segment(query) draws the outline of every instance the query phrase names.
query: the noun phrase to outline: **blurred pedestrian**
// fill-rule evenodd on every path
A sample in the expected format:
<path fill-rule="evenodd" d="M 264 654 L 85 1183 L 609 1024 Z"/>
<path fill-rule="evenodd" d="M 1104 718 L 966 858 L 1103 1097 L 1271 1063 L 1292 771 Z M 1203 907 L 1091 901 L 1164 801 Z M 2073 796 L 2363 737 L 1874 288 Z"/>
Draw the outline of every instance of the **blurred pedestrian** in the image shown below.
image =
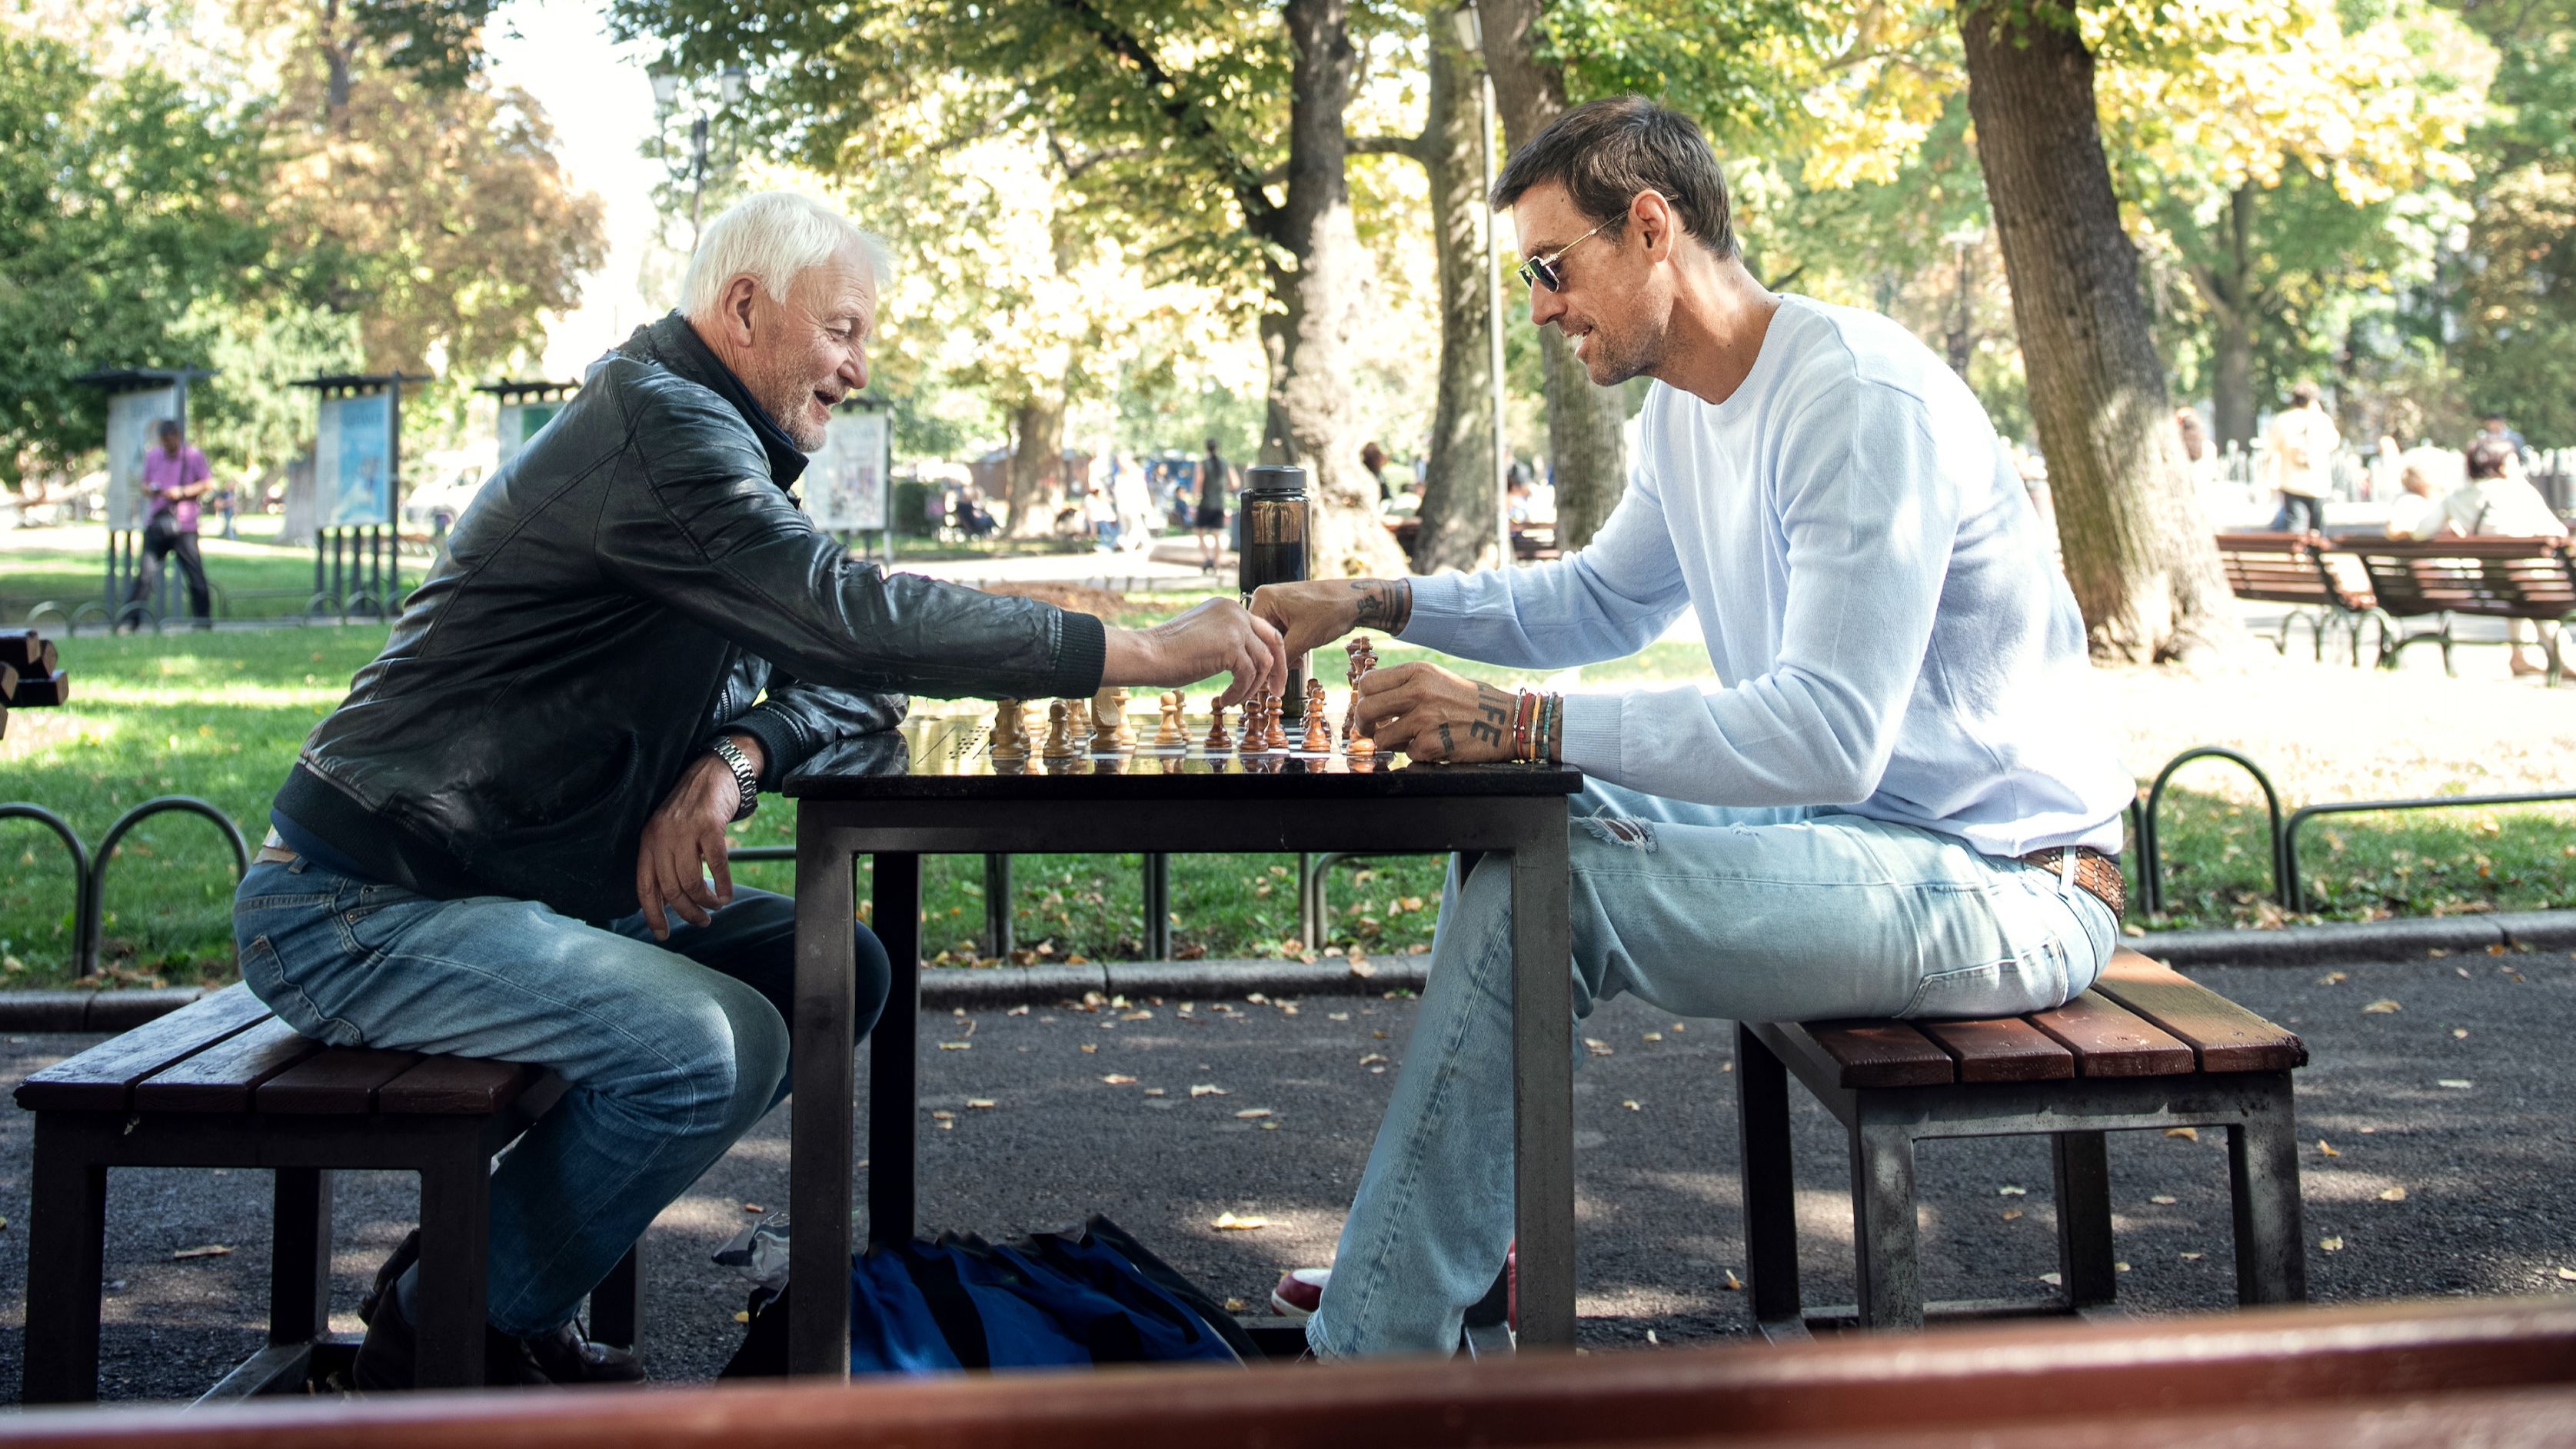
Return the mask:
<path fill-rule="evenodd" d="M 2444 526 L 2443 494 L 2420 466 L 2407 465 L 2402 470 L 2399 495 L 2392 501 L 2386 531 L 2387 537 L 2423 540 L 2436 536 Z"/>
<path fill-rule="evenodd" d="M 183 425 L 175 418 L 161 420 L 156 427 L 158 446 L 146 451 L 143 464 L 143 482 L 149 509 L 143 533 L 143 558 L 124 602 L 127 612 L 157 594 L 163 559 L 175 556 L 188 586 L 193 617 L 201 629 L 211 629 L 210 591 L 199 550 L 200 500 L 213 489 L 210 468 L 202 452 L 185 441 Z M 119 632 L 133 632 L 138 623 L 120 610 Z"/>
<path fill-rule="evenodd" d="M 1361 461 L 1376 483 L 1381 507 L 1392 500 L 1395 492 L 1384 474 L 1389 457 L 1377 441 L 1369 441 L 1361 450 Z"/>
<path fill-rule="evenodd" d="M 2569 531 L 2534 487 L 2520 475 L 2518 453 L 2507 437 L 2492 431 L 2481 434 L 2466 450 L 2467 483 L 2444 501 L 2442 511 L 2443 531 L 2469 537 L 2548 538 L 2565 537 Z M 2528 652 L 2539 642 L 2534 621 L 2518 619 L 2509 622 L 2510 670 L 2516 676 L 2544 673 L 2544 666 L 2529 659 Z"/>
<path fill-rule="evenodd" d="M 2323 500 L 2331 486 L 2331 458 L 2341 438 L 2320 402 L 2320 390 L 2314 382 L 2300 381 L 2290 389 L 2291 405 L 2275 416 L 2266 431 L 2270 480 L 2282 499 L 2272 530 L 2306 534 L 2322 532 Z"/>
<path fill-rule="evenodd" d="M 2518 461 L 2528 453 L 2529 445 L 2524 436 L 2510 426 L 2502 414 L 2491 412 L 2483 417 L 2481 424 L 2482 436 L 2503 441 L 2511 447 Z"/>
<path fill-rule="evenodd" d="M 1212 573 L 1218 568 L 1223 552 L 1231 467 L 1220 455 L 1218 439 L 1209 437 L 1199 471 L 1198 486 L 1193 522 L 1200 546 L 1204 567 Z"/>

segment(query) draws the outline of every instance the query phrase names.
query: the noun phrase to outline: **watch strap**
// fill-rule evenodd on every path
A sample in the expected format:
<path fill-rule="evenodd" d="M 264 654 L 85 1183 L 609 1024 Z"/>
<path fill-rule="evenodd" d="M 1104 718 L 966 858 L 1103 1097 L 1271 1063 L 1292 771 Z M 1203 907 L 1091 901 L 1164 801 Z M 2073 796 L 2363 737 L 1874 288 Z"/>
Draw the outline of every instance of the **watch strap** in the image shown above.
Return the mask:
<path fill-rule="evenodd" d="M 739 793 L 737 809 L 732 819 L 737 821 L 747 818 L 756 811 L 758 800 L 758 776 L 748 759 L 730 739 L 718 736 L 709 747 L 728 767 L 735 779 Z"/>

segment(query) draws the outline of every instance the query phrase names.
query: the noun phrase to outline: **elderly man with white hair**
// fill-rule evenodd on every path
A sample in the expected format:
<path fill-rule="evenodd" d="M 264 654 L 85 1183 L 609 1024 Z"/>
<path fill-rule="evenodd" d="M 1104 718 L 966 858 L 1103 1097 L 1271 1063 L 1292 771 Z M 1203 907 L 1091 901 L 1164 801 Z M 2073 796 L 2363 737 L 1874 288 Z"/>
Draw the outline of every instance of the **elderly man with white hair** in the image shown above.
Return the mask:
<path fill-rule="evenodd" d="M 1231 601 L 1211 602 L 1151 630 L 1129 631 L 1043 604 L 877 570 L 814 528 L 788 493 L 842 398 L 864 386 L 884 260 L 878 244 L 827 206 L 777 192 L 748 198 L 709 225 L 686 275 L 682 310 L 644 327 L 593 366 L 579 395 L 479 493 L 379 654 L 307 740 L 272 809 L 272 831 L 234 902 L 242 976 L 259 998 L 299 1032 L 334 1043 L 541 1063 L 566 1080 L 566 1096 L 502 1160 L 490 1188 L 487 1378 L 501 1384 L 641 1379 L 633 1358 L 582 1340 L 574 1311 L 655 1217 L 787 1093 L 793 1002 L 793 902 L 729 884 L 725 833 L 782 777 L 829 742 L 898 723 L 910 689 L 943 696 L 1088 696 L 1105 685 L 1169 687 L 1231 671 L 1227 702 L 1285 678 L 1279 636 Z M 379 1272 L 355 1376 L 363 1389 L 408 1388 L 415 1377 L 417 1234 Z M 885 998 L 889 963 L 871 933 L 853 928 L 862 1035 Z"/>

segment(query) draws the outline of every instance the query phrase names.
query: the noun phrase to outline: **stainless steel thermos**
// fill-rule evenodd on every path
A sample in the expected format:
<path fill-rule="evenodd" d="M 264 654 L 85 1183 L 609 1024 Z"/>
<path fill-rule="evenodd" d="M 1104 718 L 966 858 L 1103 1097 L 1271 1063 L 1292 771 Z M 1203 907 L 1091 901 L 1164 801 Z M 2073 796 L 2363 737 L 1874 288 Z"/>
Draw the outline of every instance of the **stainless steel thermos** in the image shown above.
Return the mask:
<path fill-rule="evenodd" d="M 1255 590 L 1265 584 L 1302 581 L 1308 577 L 1310 525 L 1306 470 L 1289 465 L 1258 465 L 1247 468 L 1240 503 L 1239 593 L 1247 606 Z M 1301 708 L 1307 661 L 1302 654 L 1288 660 L 1289 671 L 1282 697 L 1290 714 Z"/>

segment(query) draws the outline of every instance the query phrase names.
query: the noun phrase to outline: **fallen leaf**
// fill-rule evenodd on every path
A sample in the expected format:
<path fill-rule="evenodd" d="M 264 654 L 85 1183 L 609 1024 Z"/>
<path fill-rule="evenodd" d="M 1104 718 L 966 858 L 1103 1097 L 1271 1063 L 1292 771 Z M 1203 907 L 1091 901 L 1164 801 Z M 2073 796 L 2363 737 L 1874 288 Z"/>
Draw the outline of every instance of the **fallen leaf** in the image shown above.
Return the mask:
<path fill-rule="evenodd" d="M 1267 1118 L 1272 1115 L 1272 1109 L 1264 1108 L 1246 1108 L 1233 1113 L 1237 1119 L 1252 1120 Z"/>
<path fill-rule="evenodd" d="M 2060 1286 L 2062 1282 L 2061 1274 L 2057 1272 L 2049 1272 L 2038 1275 L 2038 1281 L 2051 1286 Z"/>
<path fill-rule="evenodd" d="M 2339 1157 L 2343 1154 L 2323 1139 L 2318 1139 L 2317 1146 L 2322 1155 L 2328 1157 Z"/>
<path fill-rule="evenodd" d="M 2200 1261 L 2204 1259 L 2205 1254 L 2198 1252 L 2182 1252 L 2177 1255 L 2181 1261 Z"/>
<path fill-rule="evenodd" d="M 1328 1014 L 1327 1020 L 1335 1022 L 1346 1022 L 1350 1020 L 1350 1012 L 1334 1012 Z"/>
<path fill-rule="evenodd" d="M 1638 1112 L 1642 1110 L 1639 1102 L 1633 1099 L 1624 1099 L 1621 1104 L 1626 1109 L 1632 1112 Z"/>
<path fill-rule="evenodd" d="M 2027 1196 L 2027 1189 L 2017 1185 L 2005 1185 L 1998 1188 L 1998 1196 L 2014 1197 Z"/>
<path fill-rule="evenodd" d="M 2001 1220 L 2009 1222 L 2017 1220 L 2025 1215 L 2021 1209 L 2006 1209 L 2001 1214 Z"/>
<path fill-rule="evenodd" d="M 732 1315 L 732 1320 L 738 1324 L 748 1324 L 751 1316 L 747 1310 L 737 1310 Z"/>
<path fill-rule="evenodd" d="M 2473 1081 L 2469 1079 L 2437 1079 L 2437 1086 L 2450 1089 L 2466 1090 L 2473 1088 Z"/>
<path fill-rule="evenodd" d="M 1151 1020 L 1153 1016 L 1153 1011 L 1140 1009 L 1125 1013 L 1119 1018 L 1124 1021 L 1138 1021 Z"/>
<path fill-rule="evenodd" d="M 2362 1010 L 2363 1014 L 2393 1014 L 2402 1010 L 2401 1004 L 2392 999 L 2383 998 L 2367 1004 Z"/>
<path fill-rule="evenodd" d="M 2197 1129 L 2193 1127 L 2179 1127 L 2166 1130 L 2163 1135 L 2168 1138 L 2173 1138 L 2197 1142 Z"/>
<path fill-rule="evenodd" d="M 2150 1202 L 2157 1205 L 2174 1205 L 2178 1202 L 2177 1198 L 2171 1195 L 2157 1195 L 2150 1198 Z"/>
<path fill-rule="evenodd" d="M 1195 1098 L 1207 1096 L 1224 1096 L 1230 1094 L 1228 1090 L 1214 1084 L 1195 1084 L 1189 1088 L 1191 1097 Z"/>
<path fill-rule="evenodd" d="M 1263 1229 L 1269 1226 L 1268 1220 L 1261 1216 L 1238 1216 L 1229 1210 L 1221 1213 L 1211 1224 L 1214 1229 L 1225 1231 L 1249 1231 Z"/>
<path fill-rule="evenodd" d="M 2126 1273 L 2132 1271 L 2132 1265 L 2125 1261 L 2115 1261 L 2114 1268 L 2116 1273 Z"/>
<path fill-rule="evenodd" d="M 2407 1200 L 2408 1196 L 2407 1188 L 2401 1186 L 2393 1186 L 2378 1194 L 2379 1200 L 2390 1202 L 2399 1202 Z"/>
<path fill-rule="evenodd" d="M 2470 1033 L 2464 1028 L 2455 1028 L 2452 1033 L 2453 1039 L 2466 1039 Z"/>
<path fill-rule="evenodd" d="M 1261 1130 L 1279 1130 L 1280 1124 L 1275 1121 L 1263 1121 L 1258 1124 Z"/>
<path fill-rule="evenodd" d="M 1143 1090 L 1142 1095 L 1148 1097 L 1162 1097 L 1167 1095 L 1165 1088 L 1151 1087 Z"/>
<path fill-rule="evenodd" d="M 172 1255 L 174 1260 L 183 1260 L 229 1256 L 234 1251 L 230 1246 L 217 1244 L 208 1244 L 175 1250 Z"/>
<path fill-rule="evenodd" d="M 953 1119 L 955 1113 L 945 1110 L 934 1110 L 929 1115 L 935 1121 L 945 1122 Z"/>
<path fill-rule="evenodd" d="M 1725 1272 L 1724 1288 L 1728 1291 L 1741 1292 L 1744 1285 L 1732 1270 L 1728 1268 Z M 2576 1272 L 2561 1269 L 2562 1274 L 2567 1276 L 2576 1277 Z"/>
<path fill-rule="evenodd" d="M 969 1109 L 988 1110 L 996 1108 L 998 1104 L 995 1099 L 968 1099 L 965 1104 Z"/>
<path fill-rule="evenodd" d="M 1249 1306 L 1244 1299 L 1237 1297 L 1230 1297 L 1224 1301 L 1224 1310 L 1229 1313 L 1240 1314 L 1246 1312 Z"/>
<path fill-rule="evenodd" d="M 971 1049 L 972 1043 L 968 1041 L 944 1041 L 939 1043 L 939 1049 L 943 1051 L 959 1051 Z"/>
<path fill-rule="evenodd" d="M 1030 1012 L 1030 1008 L 1026 1003 L 1009 1009 L 1005 1014 L 1014 1017 L 1027 1016 Z"/>
<path fill-rule="evenodd" d="M 1582 1038 L 1583 1044 L 1588 1054 L 1598 1057 L 1606 1057 L 1614 1055 L 1613 1050 L 1606 1041 L 1594 1038 Z"/>
<path fill-rule="evenodd" d="M 1359 1064 L 1365 1066 L 1375 1064 L 1383 1064 L 1391 1060 L 1383 1053 L 1368 1053 L 1359 1059 Z"/>
<path fill-rule="evenodd" d="M 2318 979 L 2316 985 L 2329 986 L 2339 984 L 2348 979 L 2348 973 L 2340 971 L 2334 971 Z"/>
<path fill-rule="evenodd" d="M 1659 1341 L 1656 1330 L 1650 1328 L 1646 1332 L 1645 1337 L 1647 1342 L 1651 1345 L 1659 1345 Z"/>
<path fill-rule="evenodd" d="M 1079 1046 L 1080 1051 L 1085 1054 L 1096 1054 L 1098 1048 L 1096 1044 L 1084 1043 Z"/>
<path fill-rule="evenodd" d="M 2320 1240 L 2318 1246 L 2322 1251 L 2333 1252 L 2341 1251 L 2345 1245 L 2342 1236 L 2331 1236 Z"/>
<path fill-rule="evenodd" d="M 1389 1034 L 1385 1031 L 1381 1030 L 1373 1030 L 1371 1034 L 1373 1039 L 1381 1040 L 1385 1040 L 1389 1038 Z"/>
<path fill-rule="evenodd" d="M 1372 979 L 1376 973 L 1374 966 L 1364 961 L 1353 961 L 1348 968 L 1348 972 L 1351 976 L 1361 979 Z"/>
<path fill-rule="evenodd" d="M 1642 1040 L 1651 1043 L 1664 1041 L 1663 1033 L 1658 1032 L 1647 1032 L 1642 1034 Z"/>
<path fill-rule="evenodd" d="M 765 1206 L 756 1203 L 746 1202 L 741 1206 L 744 1212 L 750 1214 L 760 1214 L 765 1213 Z"/>
<path fill-rule="evenodd" d="M 1135 1083 L 1138 1079 L 1131 1075 L 1120 1073 L 1105 1074 L 1101 1079 L 1104 1083 L 1112 1085 L 1126 1085 Z"/>
<path fill-rule="evenodd" d="M 2576 1268 L 2562 1267 L 2557 1269 L 2557 1274 L 2560 1279 L 2570 1281 L 2576 1281 Z"/>

